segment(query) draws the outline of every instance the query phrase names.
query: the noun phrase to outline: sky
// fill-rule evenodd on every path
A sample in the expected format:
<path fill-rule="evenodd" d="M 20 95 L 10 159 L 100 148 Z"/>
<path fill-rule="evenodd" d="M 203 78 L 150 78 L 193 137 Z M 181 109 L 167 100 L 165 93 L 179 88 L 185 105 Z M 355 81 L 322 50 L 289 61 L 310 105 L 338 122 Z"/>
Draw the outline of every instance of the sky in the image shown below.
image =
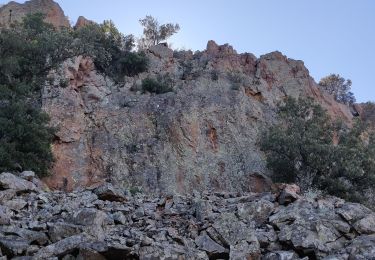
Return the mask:
<path fill-rule="evenodd" d="M 311 75 L 317 82 L 323 77 L 332 73 L 338 74 L 347 79 L 351 79 L 353 83 L 352 88 L 358 102 L 375 101 L 375 0 L 250 0 L 191 0 L 187 1 L 165 0 L 139 0 L 135 1 L 117 0 L 54 0 L 59 3 L 73 24 L 80 15 L 97 22 L 108 19 L 112 19 L 121 32 L 141 36 L 142 28 L 137 20 L 151 14 L 162 23 L 172 22 L 180 24 L 181 30 L 168 41 L 173 48 L 199 50 L 205 49 L 208 40 L 214 40 L 219 44 L 230 43 L 239 53 L 250 52 L 258 56 L 277 50 L 290 58 L 303 60 Z M 0 5 L 9 1 L 0 0 Z"/>

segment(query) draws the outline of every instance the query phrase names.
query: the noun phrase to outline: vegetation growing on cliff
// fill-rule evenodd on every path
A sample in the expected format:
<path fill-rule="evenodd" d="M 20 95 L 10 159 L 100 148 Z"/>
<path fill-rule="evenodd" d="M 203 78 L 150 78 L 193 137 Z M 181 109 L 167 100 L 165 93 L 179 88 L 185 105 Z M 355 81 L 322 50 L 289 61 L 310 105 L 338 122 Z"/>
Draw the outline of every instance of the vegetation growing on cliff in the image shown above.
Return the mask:
<path fill-rule="evenodd" d="M 354 96 L 353 92 L 351 92 L 352 81 L 349 79 L 346 80 L 338 74 L 329 74 L 331 75 L 325 77 L 320 80 L 319 85 L 320 88 L 327 93 L 333 96 L 335 100 L 341 103 L 346 104 L 351 104 L 355 103 L 356 100 Z"/>
<path fill-rule="evenodd" d="M 324 110 L 310 99 L 299 99 L 287 98 L 285 105 L 279 107 L 279 114 L 280 123 L 270 128 L 262 137 L 261 147 L 266 152 L 268 166 L 273 172 L 274 180 L 280 182 L 296 182 L 305 190 L 311 187 L 320 189 L 330 194 L 342 197 L 349 200 L 358 201 L 362 199 L 366 190 L 372 187 L 375 183 L 375 133 L 361 120 L 356 121 L 353 128 L 348 128 L 332 122 Z"/>
<path fill-rule="evenodd" d="M 41 175 L 46 175 L 53 161 L 51 146 L 55 130 L 48 125 L 48 117 L 41 109 L 41 90 L 47 79 L 49 71 L 55 68 L 67 59 L 80 55 L 92 57 L 98 69 L 119 82 L 125 75 L 132 76 L 147 69 L 147 60 L 144 54 L 130 52 L 134 46 L 134 40 L 132 36 L 124 36 L 116 28 L 112 22 L 106 21 L 100 25 L 88 25 L 76 31 L 62 28 L 58 30 L 51 25 L 43 21 L 44 17 L 42 14 L 33 14 L 25 17 L 22 23 L 15 23 L 10 28 L 1 28 L 0 39 L 0 171 L 28 169 L 33 170 Z"/>
<path fill-rule="evenodd" d="M 156 45 L 163 41 L 167 39 L 180 30 L 179 24 L 175 24 L 169 23 L 160 25 L 158 20 L 148 14 L 145 18 L 138 20 L 143 27 L 143 35 L 138 41 L 138 49 L 146 49 L 154 45 Z"/>

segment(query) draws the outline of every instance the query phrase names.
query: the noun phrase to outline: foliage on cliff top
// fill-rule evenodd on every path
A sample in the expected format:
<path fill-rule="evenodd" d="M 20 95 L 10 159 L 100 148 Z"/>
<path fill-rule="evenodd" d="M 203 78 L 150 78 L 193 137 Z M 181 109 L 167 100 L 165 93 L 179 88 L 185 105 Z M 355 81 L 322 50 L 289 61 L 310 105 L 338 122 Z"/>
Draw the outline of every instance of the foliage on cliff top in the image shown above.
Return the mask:
<path fill-rule="evenodd" d="M 77 31 L 62 28 L 58 30 L 51 25 L 43 21 L 44 17 L 42 14 L 32 14 L 26 16 L 22 23 L 14 23 L 10 28 L 1 28 L 0 39 L 0 171 L 28 169 L 33 170 L 41 175 L 46 175 L 53 162 L 51 146 L 55 130 L 48 125 L 48 117 L 41 109 L 41 91 L 50 70 L 58 66 L 67 59 L 80 55 L 92 57 L 99 70 L 115 79 L 120 80 L 126 75 L 133 76 L 147 69 L 147 58 L 142 54 L 130 52 L 134 45 L 133 36 L 124 36 L 118 31 L 112 22 L 107 21 L 100 25 L 90 25 L 82 28 Z"/>

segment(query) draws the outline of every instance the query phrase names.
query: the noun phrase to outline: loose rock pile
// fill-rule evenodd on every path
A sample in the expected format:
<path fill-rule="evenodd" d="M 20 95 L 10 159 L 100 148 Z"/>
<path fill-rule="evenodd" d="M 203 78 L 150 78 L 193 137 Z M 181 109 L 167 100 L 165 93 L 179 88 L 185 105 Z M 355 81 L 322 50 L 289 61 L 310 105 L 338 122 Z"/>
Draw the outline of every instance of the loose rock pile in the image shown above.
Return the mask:
<path fill-rule="evenodd" d="M 25 172 L 18 176 L 8 173 L 0 173 L 0 259 L 180 259 L 264 259 L 268 260 L 311 259 L 375 259 L 375 213 L 360 204 L 349 203 L 335 197 L 319 198 L 306 198 L 296 194 L 298 187 L 291 185 L 283 185 L 274 193 L 214 193 L 192 194 L 188 196 L 168 195 L 153 197 L 140 194 L 133 195 L 118 189 L 107 183 L 99 187 L 67 193 L 56 191 L 50 192 L 44 191 L 43 186 L 32 172 Z"/>

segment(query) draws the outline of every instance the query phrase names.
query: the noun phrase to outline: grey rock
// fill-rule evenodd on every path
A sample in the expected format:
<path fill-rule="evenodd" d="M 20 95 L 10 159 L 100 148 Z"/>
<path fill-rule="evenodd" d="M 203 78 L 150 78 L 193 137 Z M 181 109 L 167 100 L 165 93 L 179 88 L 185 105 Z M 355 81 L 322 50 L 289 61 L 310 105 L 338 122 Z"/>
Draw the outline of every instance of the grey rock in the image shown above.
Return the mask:
<path fill-rule="evenodd" d="M 213 257 L 219 255 L 228 254 L 229 252 L 229 250 L 218 244 L 214 241 L 206 234 L 203 234 L 195 238 L 195 243 L 198 247 L 198 248 L 207 252 L 210 257 Z"/>
<path fill-rule="evenodd" d="M 10 200 L 16 195 L 16 191 L 11 189 L 6 189 L 8 190 L 1 190 L 0 193 L 0 203 L 3 203 Z"/>
<path fill-rule="evenodd" d="M 16 191 L 17 192 L 25 192 L 36 191 L 37 189 L 35 185 L 33 183 L 18 177 L 10 173 L 8 173 L 4 172 L 0 174 L 0 187 L 3 189 L 11 189 Z"/>
<path fill-rule="evenodd" d="M 44 232 L 39 232 L 13 226 L 2 226 L 0 227 L 0 231 L 2 234 L 9 235 L 16 235 L 21 238 L 28 242 L 28 244 L 32 244 L 43 245 L 47 244 L 49 242 L 48 238 Z"/>
<path fill-rule="evenodd" d="M 0 225 L 6 225 L 10 224 L 11 212 L 8 208 L 1 205 L 0 206 Z"/>
<path fill-rule="evenodd" d="M 12 210 L 19 211 L 24 208 L 27 204 L 28 203 L 24 200 L 19 198 L 15 199 L 13 199 L 5 202 L 2 204 Z"/>
<path fill-rule="evenodd" d="M 149 51 L 152 53 L 156 56 L 162 59 L 168 59 L 173 58 L 173 50 L 168 48 L 168 47 L 163 44 L 157 44 L 159 45 L 154 45 L 149 48 Z"/>
<path fill-rule="evenodd" d="M 21 255 L 25 253 L 29 246 L 29 242 L 27 240 L 14 236 L 9 236 L 5 237 L 0 237 L 0 247 L 3 253 L 8 256 L 12 256 Z"/>
<path fill-rule="evenodd" d="M 88 235 L 84 234 L 79 234 L 81 235 L 76 235 L 66 238 L 55 243 L 47 246 L 41 249 L 35 254 L 34 258 L 37 259 L 46 259 L 55 256 L 62 256 L 76 249 L 79 249 L 82 244 L 87 242 L 91 240 L 91 239 Z"/>
<path fill-rule="evenodd" d="M 348 259 L 365 260 L 374 259 L 375 253 L 375 235 L 362 235 L 354 239 L 343 248 L 336 253 L 330 255 L 323 259 L 326 259 L 324 260 Z"/>
<path fill-rule="evenodd" d="M 295 260 L 300 259 L 298 255 L 295 252 L 291 251 L 279 251 L 275 252 L 267 253 L 263 258 L 262 256 L 262 260 Z"/>
<path fill-rule="evenodd" d="M 112 214 L 112 218 L 113 218 L 115 224 L 117 224 L 126 225 L 127 221 L 127 219 L 123 213 L 121 212 L 114 212 L 116 213 Z"/>
<path fill-rule="evenodd" d="M 272 202 L 265 200 L 261 199 L 256 201 L 242 204 L 242 203 L 237 205 L 238 210 L 238 215 L 240 219 L 245 220 L 249 223 L 253 221 L 258 225 L 260 225 L 266 222 L 274 208 L 274 204 Z"/>
<path fill-rule="evenodd" d="M 71 236 L 76 235 L 82 232 L 82 227 L 76 225 L 63 222 L 57 222 L 55 223 L 50 223 L 48 229 L 48 234 L 52 242 L 57 242 L 63 239 Z"/>
<path fill-rule="evenodd" d="M 32 181 L 34 178 L 35 177 L 35 173 L 32 171 L 23 171 L 20 175 L 20 177 L 28 181 Z"/>
<path fill-rule="evenodd" d="M 375 214 L 373 213 L 369 215 L 356 222 L 353 226 L 356 230 L 358 232 L 362 234 L 374 234 L 375 232 Z"/>
<path fill-rule="evenodd" d="M 98 198 L 102 200 L 115 201 L 122 202 L 126 200 L 126 196 L 125 196 L 124 192 L 119 189 L 114 187 L 113 185 L 109 183 L 105 183 L 94 190 L 94 192 L 98 197 Z"/>
<path fill-rule="evenodd" d="M 354 223 L 359 220 L 372 213 L 372 211 L 363 205 L 362 205 L 358 203 L 345 203 L 340 207 L 336 209 L 336 212 L 340 215 L 347 221 L 351 223 Z"/>
<path fill-rule="evenodd" d="M 281 191 L 280 195 L 278 200 L 280 205 L 286 205 L 300 198 L 299 192 L 300 194 L 300 187 L 299 187 L 295 184 L 285 184 Z"/>
<path fill-rule="evenodd" d="M 259 248 L 259 244 L 257 239 L 255 235 L 255 228 L 250 225 L 246 225 L 236 217 L 235 213 L 222 213 L 219 217 L 215 222 L 213 226 L 217 231 L 224 239 L 226 244 L 232 246 L 244 241 L 248 243 L 254 244 Z M 241 243 L 241 247 L 243 246 Z"/>
<path fill-rule="evenodd" d="M 234 245 L 230 245 L 230 253 L 229 258 L 232 260 L 252 259 L 256 260 L 260 260 L 261 258 L 261 254 L 260 249 L 258 244 L 254 242 L 249 243 L 251 242 L 246 241 L 242 240 L 244 241 L 240 241 Z"/>

